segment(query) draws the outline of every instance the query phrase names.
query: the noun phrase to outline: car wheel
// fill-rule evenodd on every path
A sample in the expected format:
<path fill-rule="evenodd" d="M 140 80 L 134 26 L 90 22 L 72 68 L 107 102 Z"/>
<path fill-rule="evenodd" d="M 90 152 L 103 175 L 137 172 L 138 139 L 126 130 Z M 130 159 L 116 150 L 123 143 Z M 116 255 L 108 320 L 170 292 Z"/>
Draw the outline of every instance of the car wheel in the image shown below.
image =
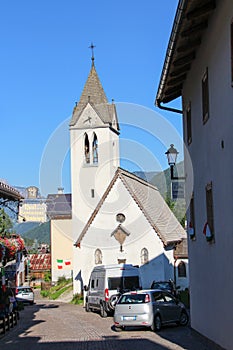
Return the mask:
<path fill-rule="evenodd" d="M 162 326 L 161 319 L 160 315 L 156 315 L 154 318 L 154 319 L 153 323 L 151 327 L 152 331 L 157 332 L 155 331 L 160 331 Z"/>
<path fill-rule="evenodd" d="M 90 312 L 91 310 L 89 306 L 89 304 L 86 300 L 85 306 L 85 310 L 86 312 Z"/>
<path fill-rule="evenodd" d="M 121 326 L 115 326 L 114 328 L 116 332 L 121 332 L 124 328 Z"/>
<path fill-rule="evenodd" d="M 182 311 L 181 314 L 180 318 L 179 323 L 181 326 L 185 326 L 187 325 L 189 321 L 189 317 L 186 311 Z"/>
<path fill-rule="evenodd" d="M 103 318 L 107 317 L 107 313 L 105 309 L 103 304 L 100 304 L 100 314 L 102 318 Z"/>

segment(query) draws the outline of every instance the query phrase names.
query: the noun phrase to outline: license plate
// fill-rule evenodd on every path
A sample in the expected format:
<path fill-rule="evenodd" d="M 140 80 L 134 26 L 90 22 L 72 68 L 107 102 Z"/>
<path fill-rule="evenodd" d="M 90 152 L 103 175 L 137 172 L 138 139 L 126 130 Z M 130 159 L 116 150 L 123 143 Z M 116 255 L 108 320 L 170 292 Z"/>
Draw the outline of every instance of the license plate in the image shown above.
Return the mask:
<path fill-rule="evenodd" d="M 123 316 L 123 320 L 128 321 L 136 320 L 136 316 Z"/>

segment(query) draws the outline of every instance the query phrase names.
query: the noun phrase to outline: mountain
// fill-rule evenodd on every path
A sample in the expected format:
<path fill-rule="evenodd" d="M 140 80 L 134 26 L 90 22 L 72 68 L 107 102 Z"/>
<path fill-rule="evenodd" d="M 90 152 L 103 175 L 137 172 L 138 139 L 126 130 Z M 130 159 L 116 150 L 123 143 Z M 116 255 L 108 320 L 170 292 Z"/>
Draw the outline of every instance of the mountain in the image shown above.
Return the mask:
<path fill-rule="evenodd" d="M 160 172 L 152 171 L 148 172 L 140 171 L 135 171 L 132 173 L 144 180 L 150 183 L 151 183 L 151 180 Z"/>
<path fill-rule="evenodd" d="M 50 221 L 43 223 L 27 222 L 19 224 L 14 227 L 14 230 L 18 233 L 27 241 L 32 241 L 37 240 L 38 244 L 43 243 L 50 245 Z"/>
<path fill-rule="evenodd" d="M 24 222 L 20 223 L 17 223 L 15 224 L 13 230 L 14 228 L 14 231 L 22 236 L 28 231 L 33 229 L 39 226 L 41 224 L 38 222 Z"/>

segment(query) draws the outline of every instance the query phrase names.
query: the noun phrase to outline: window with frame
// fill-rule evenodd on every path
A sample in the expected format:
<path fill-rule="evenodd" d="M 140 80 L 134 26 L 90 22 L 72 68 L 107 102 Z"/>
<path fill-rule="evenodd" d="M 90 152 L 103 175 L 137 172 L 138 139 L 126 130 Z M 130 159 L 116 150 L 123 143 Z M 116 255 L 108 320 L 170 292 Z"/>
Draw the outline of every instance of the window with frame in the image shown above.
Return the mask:
<path fill-rule="evenodd" d="M 190 237 L 191 239 L 195 239 L 195 219 L 194 202 L 194 195 L 193 193 L 191 200 L 190 199 L 189 214 L 189 229 L 190 231 L 189 230 Z"/>
<path fill-rule="evenodd" d="M 85 160 L 86 164 L 89 164 L 90 162 L 90 147 L 88 135 L 85 132 L 84 137 L 84 146 Z"/>
<path fill-rule="evenodd" d="M 202 108 L 203 124 L 205 124 L 209 118 L 209 91 L 208 74 L 208 68 L 206 68 L 206 70 L 203 76 L 202 81 Z"/>
<path fill-rule="evenodd" d="M 181 261 L 178 266 L 178 277 L 186 277 L 186 266 L 184 262 L 182 261 Z"/>
<path fill-rule="evenodd" d="M 144 247 L 141 251 L 141 264 L 144 264 L 148 262 L 149 260 L 149 253 L 147 249 L 145 248 Z"/>
<path fill-rule="evenodd" d="M 208 184 L 207 183 L 206 190 L 206 202 L 207 220 L 212 236 L 214 233 L 214 220 L 213 203 L 213 197 L 212 186 L 212 182 Z"/>
<path fill-rule="evenodd" d="M 186 115 L 187 131 L 187 143 L 190 144 L 191 144 L 192 140 L 192 128 L 191 111 L 191 103 L 190 103 L 186 111 Z"/>
<path fill-rule="evenodd" d="M 93 157 L 93 164 L 98 164 L 98 140 L 96 135 L 94 132 L 93 137 L 92 147 Z"/>

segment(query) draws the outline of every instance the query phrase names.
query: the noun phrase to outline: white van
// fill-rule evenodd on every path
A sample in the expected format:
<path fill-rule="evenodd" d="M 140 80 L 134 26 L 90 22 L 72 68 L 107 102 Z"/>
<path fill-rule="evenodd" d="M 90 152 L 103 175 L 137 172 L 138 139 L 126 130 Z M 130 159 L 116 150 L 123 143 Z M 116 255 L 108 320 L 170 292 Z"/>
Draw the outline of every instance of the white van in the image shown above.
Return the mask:
<path fill-rule="evenodd" d="M 85 308 L 87 312 L 94 310 L 100 311 L 101 317 L 107 317 L 108 314 L 113 314 L 116 302 L 121 294 L 128 291 L 141 289 L 140 277 L 139 272 L 139 267 L 134 266 L 130 264 L 116 264 L 114 265 L 100 265 L 95 267 L 91 273 L 91 274 L 88 286 L 84 286 L 84 290 L 87 292 L 85 298 Z"/>

